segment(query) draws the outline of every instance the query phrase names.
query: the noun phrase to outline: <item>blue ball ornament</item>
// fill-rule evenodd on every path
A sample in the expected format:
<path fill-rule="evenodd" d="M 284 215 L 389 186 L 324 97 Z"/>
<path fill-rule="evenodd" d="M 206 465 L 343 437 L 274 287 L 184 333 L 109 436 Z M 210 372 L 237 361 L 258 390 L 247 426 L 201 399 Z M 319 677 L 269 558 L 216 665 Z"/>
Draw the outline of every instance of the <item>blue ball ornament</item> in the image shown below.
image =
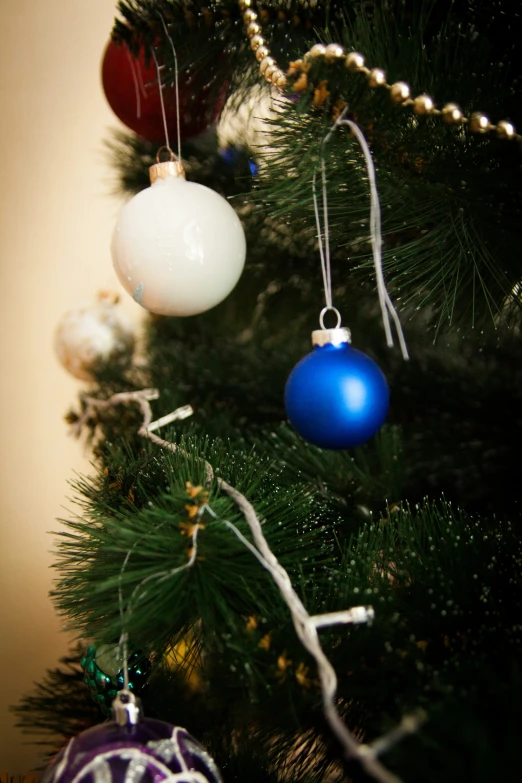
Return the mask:
<path fill-rule="evenodd" d="M 288 378 L 285 390 L 285 406 L 290 423 L 303 438 L 313 444 L 328 449 L 346 449 L 359 445 L 373 436 L 385 421 L 389 405 L 389 390 L 386 378 L 376 363 L 365 354 L 351 347 L 349 330 L 344 328 L 315 330 L 312 335 L 314 349 L 298 363 Z"/>

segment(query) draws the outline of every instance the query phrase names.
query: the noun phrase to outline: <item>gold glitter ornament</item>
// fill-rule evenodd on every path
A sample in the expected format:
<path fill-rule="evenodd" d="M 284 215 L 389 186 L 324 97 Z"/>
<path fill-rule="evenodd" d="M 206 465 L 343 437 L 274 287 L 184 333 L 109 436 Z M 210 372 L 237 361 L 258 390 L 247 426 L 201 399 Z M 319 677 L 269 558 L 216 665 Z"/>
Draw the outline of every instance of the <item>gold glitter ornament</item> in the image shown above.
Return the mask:
<path fill-rule="evenodd" d="M 287 75 L 290 76 L 297 75 L 301 70 L 303 65 L 303 61 L 302 60 L 299 60 L 295 61 L 291 61 L 289 65 L 289 70 L 288 68 Z"/>
<path fill-rule="evenodd" d="M 312 102 L 315 107 L 320 107 L 324 105 L 330 96 L 330 93 L 327 88 L 327 80 L 322 80 L 318 85 L 314 92 L 314 97 Z"/>
<path fill-rule="evenodd" d="M 332 110 L 332 118 L 335 122 L 339 118 L 342 112 L 346 109 L 347 104 L 343 99 L 338 99 L 335 104 Z"/>
<path fill-rule="evenodd" d="M 308 79 L 307 74 L 303 72 L 293 85 L 293 90 L 297 92 L 302 92 L 307 89 L 308 85 Z"/>

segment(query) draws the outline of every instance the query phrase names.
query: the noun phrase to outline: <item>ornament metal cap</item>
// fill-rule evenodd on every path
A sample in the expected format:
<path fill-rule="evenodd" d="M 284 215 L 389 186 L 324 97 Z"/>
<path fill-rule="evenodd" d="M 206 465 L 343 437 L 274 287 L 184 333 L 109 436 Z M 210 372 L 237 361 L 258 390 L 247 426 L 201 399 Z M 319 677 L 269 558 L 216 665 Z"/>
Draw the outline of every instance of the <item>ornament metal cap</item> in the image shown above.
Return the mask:
<path fill-rule="evenodd" d="M 185 178 L 185 171 L 182 162 L 178 159 L 170 148 L 165 145 L 158 150 L 156 157 L 156 163 L 149 168 L 149 173 L 151 184 L 153 184 L 158 178 L 165 179 L 169 177 L 181 177 Z M 163 151 L 167 151 L 169 153 L 170 159 L 166 161 L 161 161 L 160 156 Z"/>
<path fill-rule="evenodd" d="M 136 725 L 142 720 L 142 713 L 140 701 L 130 690 L 122 690 L 117 695 L 112 704 L 113 718 L 118 725 L 125 727 L 131 727 Z"/>
<path fill-rule="evenodd" d="M 321 346 L 330 345 L 338 346 L 344 343 L 351 344 L 351 333 L 349 329 L 344 327 L 338 327 L 336 328 L 314 330 L 312 333 L 312 344 L 315 346 Z"/>

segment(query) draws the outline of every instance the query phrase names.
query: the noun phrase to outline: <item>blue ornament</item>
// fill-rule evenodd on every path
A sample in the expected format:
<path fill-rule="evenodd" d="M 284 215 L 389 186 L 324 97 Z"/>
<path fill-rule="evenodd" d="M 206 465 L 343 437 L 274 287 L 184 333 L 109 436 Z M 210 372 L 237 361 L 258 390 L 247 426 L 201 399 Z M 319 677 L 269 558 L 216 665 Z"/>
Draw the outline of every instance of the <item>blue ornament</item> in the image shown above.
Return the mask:
<path fill-rule="evenodd" d="M 343 328 L 315 330 L 312 335 L 314 349 L 298 363 L 288 378 L 285 390 L 285 406 L 290 423 L 303 438 L 313 444 L 328 449 L 346 449 L 359 445 L 373 436 L 385 421 L 389 405 L 389 390 L 385 376 L 375 362 L 362 352 L 350 347 L 350 330 Z"/>

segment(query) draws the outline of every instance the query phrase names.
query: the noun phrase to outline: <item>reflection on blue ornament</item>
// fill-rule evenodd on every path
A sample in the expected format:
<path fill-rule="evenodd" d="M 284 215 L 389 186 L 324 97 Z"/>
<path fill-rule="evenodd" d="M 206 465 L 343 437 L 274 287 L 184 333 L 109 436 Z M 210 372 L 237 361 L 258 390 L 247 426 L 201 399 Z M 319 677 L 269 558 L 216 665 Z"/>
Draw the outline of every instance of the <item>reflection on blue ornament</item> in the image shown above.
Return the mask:
<path fill-rule="evenodd" d="M 219 149 L 219 154 L 226 163 L 231 166 L 237 166 L 242 160 L 245 161 L 246 155 L 246 151 L 230 146 Z M 257 176 L 259 172 L 259 166 L 253 159 L 248 159 L 247 163 L 252 176 Z"/>
<path fill-rule="evenodd" d="M 351 347 L 347 341 L 340 344 L 316 345 L 313 350 L 298 363 L 288 378 L 285 390 L 285 406 L 290 423 L 303 438 L 313 444 L 328 449 L 347 449 L 360 444 L 372 437 L 382 425 L 386 417 L 389 405 L 389 391 L 386 378 L 376 363 L 363 353 Z"/>
<path fill-rule="evenodd" d="M 219 150 L 219 154 L 226 163 L 230 165 L 234 165 L 236 164 L 240 154 L 238 149 L 234 147 L 226 147 Z"/>

